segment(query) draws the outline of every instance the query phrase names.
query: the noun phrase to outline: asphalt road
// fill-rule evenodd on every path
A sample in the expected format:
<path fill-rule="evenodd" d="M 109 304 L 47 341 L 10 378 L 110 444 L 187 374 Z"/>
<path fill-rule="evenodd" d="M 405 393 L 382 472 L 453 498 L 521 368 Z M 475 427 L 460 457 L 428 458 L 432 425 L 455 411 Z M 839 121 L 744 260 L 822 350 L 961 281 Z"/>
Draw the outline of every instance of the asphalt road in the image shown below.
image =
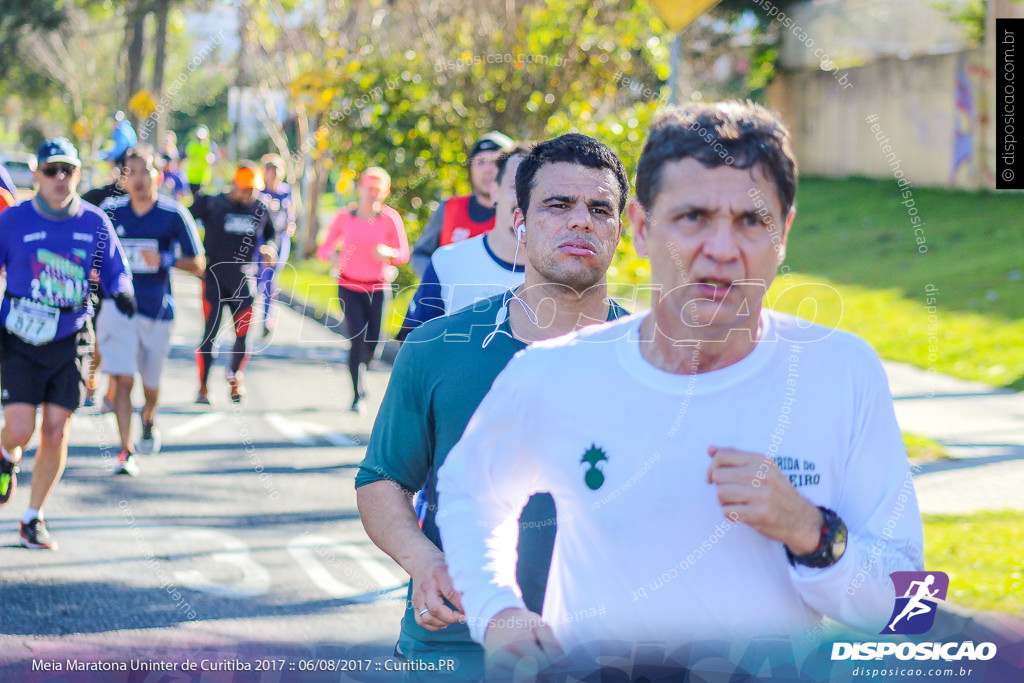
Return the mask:
<path fill-rule="evenodd" d="M 60 546 L 58 552 L 28 551 L 18 546 L 17 523 L 27 504 L 33 452 L 27 452 L 15 497 L 0 512 L 0 681 L 116 680 L 398 680 L 390 658 L 404 602 L 405 573 L 368 541 L 358 519 L 352 482 L 389 374 L 381 367 L 368 376 L 369 410 L 364 416 L 348 412 L 351 396 L 345 359 L 347 343 L 320 325 L 280 305 L 278 330 L 271 339 L 257 343 L 246 376 L 248 393 L 240 407 L 229 403 L 222 359 L 215 365 L 210 386 L 213 406 L 193 405 L 197 384 L 194 350 L 201 333 L 198 280 L 177 276 L 178 317 L 157 420 L 164 442 L 162 453 L 140 457 L 141 474 L 135 478 L 113 475 L 118 449 L 114 416 L 81 411 L 73 417 L 67 470 L 46 507 L 47 520 Z M 127 662 L 136 673 L 68 673 L 68 665 Z M 232 341 L 225 325 L 222 349 Z"/>

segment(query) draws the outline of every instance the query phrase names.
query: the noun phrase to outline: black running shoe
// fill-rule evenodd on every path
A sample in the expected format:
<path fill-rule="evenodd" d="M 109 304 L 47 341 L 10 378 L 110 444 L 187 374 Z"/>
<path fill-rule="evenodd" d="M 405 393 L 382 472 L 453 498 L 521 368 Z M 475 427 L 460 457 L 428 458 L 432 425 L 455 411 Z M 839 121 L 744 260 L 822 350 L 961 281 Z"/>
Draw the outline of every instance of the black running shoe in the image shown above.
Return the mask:
<path fill-rule="evenodd" d="M 149 455 L 159 453 L 161 445 L 161 439 L 160 430 L 152 423 L 143 422 L 142 427 L 142 434 L 138 444 L 138 449 L 140 453 Z"/>
<path fill-rule="evenodd" d="M 32 520 L 27 524 L 22 522 L 20 526 L 20 542 L 23 547 L 30 549 L 57 550 L 58 546 L 50 535 L 45 522 L 37 518 Z"/>
<path fill-rule="evenodd" d="M 16 487 L 17 479 L 17 474 L 19 471 L 18 462 L 20 462 L 20 456 L 17 462 L 13 462 L 0 455 L 0 504 L 4 504 L 8 502 L 12 496 Z M 14 450 L 20 455 L 20 447 Z"/>

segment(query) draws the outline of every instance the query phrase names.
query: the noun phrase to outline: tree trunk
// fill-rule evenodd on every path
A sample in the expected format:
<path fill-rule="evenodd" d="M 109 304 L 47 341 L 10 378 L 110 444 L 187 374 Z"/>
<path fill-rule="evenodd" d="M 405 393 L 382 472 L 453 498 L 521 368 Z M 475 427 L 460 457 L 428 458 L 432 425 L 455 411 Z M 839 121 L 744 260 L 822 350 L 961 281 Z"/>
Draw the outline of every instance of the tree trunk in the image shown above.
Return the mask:
<path fill-rule="evenodd" d="M 247 139 L 247 132 L 242 124 L 244 105 L 246 98 L 246 90 L 251 82 L 250 56 L 252 52 L 250 46 L 250 25 L 252 18 L 252 13 L 246 2 L 238 4 L 238 28 L 239 48 L 237 56 L 235 80 L 234 84 L 237 95 L 234 114 L 235 118 L 229 145 L 233 157 L 237 159 L 247 155 L 249 147 L 253 141 Z M 229 109 L 232 100 L 229 96 Z M 231 116 L 229 111 L 229 121 Z"/>
<path fill-rule="evenodd" d="M 310 258 L 316 251 L 316 240 L 320 225 L 318 213 L 318 204 L 323 191 L 323 184 L 324 166 L 323 155 L 314 149 L 308 153 L 313 158 L 308 191 L 306 197 L 307 202 L 306 211 L 305 239 L 303 241 L 303 258 Z M 313 121 L 313 125 L 300 140 L 310 139 L 323 123 L 323 115 L 319 113 Z"/>
<path fill-rule="evenodd" d="M 126 92 L 123 97 L 123 109 L 127 118 L 132 122 L 133 126 L 137 126 L 137 116 L 128 108 L 128 103 L 138 91 L 140 86 L 143 62 L 145 54 L 144 37 L 146 11 L 143 0 L 137 0 L 131 4 L 128 15 L 126 27 L 127 59 Z"/>
<path fill-rule="evenodd" d="M 157 107 L 140 133 L 140 139 L 149 141 L 162 151 L 165 126 L 164 107 L 162 100 L 165 71 L 168 22 L 168 18 L 171 0 L 156 0 L 154 12 L 156 21 L 155 49 L 152 78 L 152 91 Z"/>
<path fill-rule="evenodd" d="M 298 261 L 311 255 L 311 248 L 307 246 L 310 222 L 309 216 L 305 211 L 311 193 L 307 190 L 311 187 L 307 165 L 308 152 L 304 148 L 302 142 L 308 138 L 309 132 L 309 119 L 304 107 L 300 105 L 296 107 L 296 151 L 292 157 L 294 169 L 293 186 L 298 188 L 300 201 L 296 208 L 297 225 L 296 232 L 297 239 L 295 247 Z M 312 251 L 315 251 L 315 239 L 318 226 L 313 231 Z"/>

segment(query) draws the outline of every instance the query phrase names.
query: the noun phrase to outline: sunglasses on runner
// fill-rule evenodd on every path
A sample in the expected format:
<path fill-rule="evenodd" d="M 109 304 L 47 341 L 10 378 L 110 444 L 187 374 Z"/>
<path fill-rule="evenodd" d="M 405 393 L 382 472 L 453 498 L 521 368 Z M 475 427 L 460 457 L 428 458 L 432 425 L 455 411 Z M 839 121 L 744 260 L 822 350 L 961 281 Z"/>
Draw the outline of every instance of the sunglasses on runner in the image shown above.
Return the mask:
<path fill-rule="evenodd" d="M 65 164 L 59 164 L 57 165 L 51 165 L 42 167 L 40 170 L 42 174 L 48 177 L 55 177 L 61 173 L 66 177 L 70 177 L 76 169 L 74 166 Z"/>

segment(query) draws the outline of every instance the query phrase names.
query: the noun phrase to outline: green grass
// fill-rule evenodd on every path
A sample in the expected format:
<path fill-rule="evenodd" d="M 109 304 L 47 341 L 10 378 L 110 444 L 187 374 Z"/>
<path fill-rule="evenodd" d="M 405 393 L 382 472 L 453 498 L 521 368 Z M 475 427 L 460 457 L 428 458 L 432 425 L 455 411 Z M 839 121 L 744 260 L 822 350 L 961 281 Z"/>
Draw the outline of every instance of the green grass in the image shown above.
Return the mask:
<path fill-rule="evenodd" d="M 1024 514 L 1016 511 L 1004 511 L 959 515 L 924 515 L 925 564 L 928 568 L 946 572 L 950 578 L 949 602 L 968 607 L 1024 616 L 1024 569 L 1020 563 L 1019 549 L 1024 546 Z"/>
<path fill-rule="evenodd" d="M 870 289 L 857 285 L 845 285 L 826 277 L 794 274 L 790 280 L 777 279 L 769 293 L 768 302 L 775 309 L 809 318 L 823 325 L 848 330 L 866 339 L 883 358 L 912 364 L 918 367 L 966 379 L 1019 389 L 1024 388 L 1024 320 L 1009 321 L 996 316 L 952 310 L 938 306 L 934 315 L 924 308 L 923 298 L 916 301 L 909 299 L 896 287 Z"/>
<path fill-rule="evenodd" d="M 921 218 L 927 252 L 920 254 L 908 213 L 895 182 L 853 178 L 842 180 L 812 178 L 802 180 L 798 196 L 798 212 L 788 244 L 787 264 L 799 275 L 792 283 L 821 283 L 833 287 L 841 296 L 820 288 L 818 297 L 820 320 L 864 336 L 883 357 L 963 378 L 1024 390 L 1024 258 L 1024 241 L 1020 233 L 1021 197 L 1018 193 L 973 192 L 912 188 L 914 206 Z M 791 313 L 801 297 L 792 292 L 777 307 Z M 934 297 L 935 313 L 926 309 L 929 289 Z M 777 296 L 781 282 L 772 290 Z"/>
<path fill-rule="evenodd" d="M 337 290 L 337 280 L 329 275 L 329 265 L 312 258 L 296 264 L 292 264 L 282 270 L 279 282 L 282 289 L 291 293 L 292 297 L 304 301 L 320 316 L 326 312 L 339 317 L 341 313 Z M 408 288 L 399 293 L 393 300 L 385 314 L 383 329 L 385 336 L 396 337 L 415 289 Z"/>
<path fill-rule="evenodd" d="M 938 288 L 937 304 L 942 312 L 956 311 L 980 314 L 1006 322 L 1024 317 L 1024 290 L 1021 227 L 1021 195 L 1017 193 L 973 192 L 921 188 L 912 188 L 914 206 L 921 216 L 927 253 L 919 253 L 910 219 L 895 182 L 854 178 L 841 180 L 812 178 L 801 180 L 798 196 L 798 211 L 788 245 L 787 262 L 796 272 L 824 276 L 841 285 L 854 285 L 870 289 L 894 289 L 910 301 L 923 302 L 926 284 Z"/>
<path fill-rule="evenodd" d="M 910 461 L 917 464 L 934 461 L 948 459 L 951 457 L 943 446 L 938 442 L 924 436 L 903 432 L 903 439 L 908 456 Z"/>
<path fill-rule="evenodd" d="M 330 187 L 319 199 L 318 206 L 318 212 L 322 214 L 332 215 L 337 212 L 338 208 L 337 203 L 337 196 Z"/>

